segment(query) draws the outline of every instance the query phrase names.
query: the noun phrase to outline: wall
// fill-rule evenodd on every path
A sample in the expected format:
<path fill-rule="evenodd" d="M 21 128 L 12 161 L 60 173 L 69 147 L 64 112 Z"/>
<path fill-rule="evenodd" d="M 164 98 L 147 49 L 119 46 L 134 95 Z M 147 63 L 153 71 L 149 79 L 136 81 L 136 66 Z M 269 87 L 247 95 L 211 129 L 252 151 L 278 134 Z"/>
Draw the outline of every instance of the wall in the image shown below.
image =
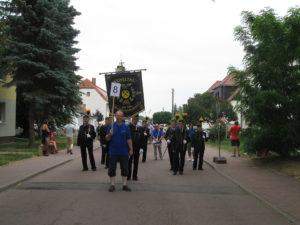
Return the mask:
<path fill-rule="evenodd" d="M 0 124 L 0 137 L 8 137 L 15 136 L 16 129 L 15 124 L 16 126 L 16 88 L 14 87 L 7 88 L 0 84 L 0 101 L 1 103 L 5 103 L 5 117 L 4 121 Z"/>

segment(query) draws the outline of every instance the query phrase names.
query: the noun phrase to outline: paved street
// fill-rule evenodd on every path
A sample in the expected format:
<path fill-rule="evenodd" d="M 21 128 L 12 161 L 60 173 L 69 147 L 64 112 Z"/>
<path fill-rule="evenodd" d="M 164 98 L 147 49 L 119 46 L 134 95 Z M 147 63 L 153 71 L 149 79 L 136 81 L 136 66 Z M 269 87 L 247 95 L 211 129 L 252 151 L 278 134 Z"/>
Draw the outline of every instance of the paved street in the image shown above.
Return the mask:
<path fill-rule="evenodd" d="M 119 183 L 116 192 L 108 193 L 108 179 L 105 168 L 99 165 L 99 149 L 95 151 L 99 170 L 95 172 L 90 171 L 86 172 L 81 172 L 81 162 L 79 158 L 17 185 L 17 186 L 0 193 L 0 225 L 7 225 L 115 225 L 119 224 L 166 225 L 249 225 L 281 225 L 290 224 L 284 217 L 249 194 L 227 179 L 218 174 L 206 164 L 203 171 L 191 171 L 191 162 L 187 162 L 183 176 L 174 176 L 170 174 L 167 154 L 164 160 L 153 160 L 152 149 L 150 149 L 148 160 L 145 164 L 140 164 L 139 181 L 128 183 L 134 192 L 129 193 L 121 191 L 119 171 L 117 179 Z"/>

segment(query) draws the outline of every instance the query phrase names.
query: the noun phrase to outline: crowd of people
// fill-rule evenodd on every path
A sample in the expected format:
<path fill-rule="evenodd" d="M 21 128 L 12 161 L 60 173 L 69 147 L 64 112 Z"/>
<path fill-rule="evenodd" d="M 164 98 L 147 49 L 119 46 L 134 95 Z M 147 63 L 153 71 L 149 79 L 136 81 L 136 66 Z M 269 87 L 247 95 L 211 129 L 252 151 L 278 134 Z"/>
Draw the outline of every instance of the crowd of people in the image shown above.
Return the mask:
<path fill-rule="evenodd" d="M 101 162 L 108 171 L 108 175 L 110 178 L 110 185 L 109 192 L 115 191 L 115 180 L 117 164 L 119 161 L 123 183 L 123 191 L 131 191 L 127 184 L 128 180 L 137 181 L 140 158 L 142 163 L 147 162 L 147 148 L 150 139 L 153 146 L 154 160 L 162 160 L 167 150 L 170 162 L 170 169 L 174 175 L 183 175 L 185 163 L 186 152 L 188 152 L 189 160 L 193 162 L 193 170 L 203 170 L 203 158 L 205 147 L 206 134 L 203 132 L 201 122 L 194 127 L 186 124 L 184 120 L 172 120 L 166 131 L 157 124 L 153 126 L 149 124 L 147 120 L 143 120 L 141 125 L 138 124 L 139 119 L 138 115 L 132 116 L 129 124 L 125 123 L 123 112 L 117 110 L 114 123 L 110 117 L 105 117 L 105 123 L 95 130 L 94 126 L 90 124 L 88 114 L 83 117 L 83 124 L 79 129 L 77 143 L 81 150 L 83 171 L 88 170 L 86 149 L 88 153 L 92 170 L 95 171 L 96 167 L 93 152 L 93 141 L 98 134 L 102 151 L 101 158 Z M 168 143 L 164 152 L 162 146 L 163 139 Z"/>
<path fill-rule="evenodd" d="M 77 144 L 80 148 L 82 163 L 82 170 L 85 171 L 89 170 L 87 159 L 87 155 L 89 156 L 90 166 L 92 171 L 97 171 L 93 149 L 94 140 L 98 137 L 101 148 L 101 163 L 108 171 L 108 175 L 110 178 L 110 185 L 109 192 L 115 191 L 115 180 L 117 164 L 119 161 L 120 165 L 124 191 L 131 191 L 127 184 L 128 180 L 137 181 L 140 158 L 142 163 L 146 163 L 147 159 L 147 148 L 150 142 L 153 146 L 154 160 L 162 160 L 166 152 L 168 153 L 170 166 L 170 170 L 173 175 L 183 175 L 186 157 L 186 152 L 188 155 L 188 160 L 193 161 L 192 166 L 192 170 L 203 170 L 203 159 L 207 137 L 202 128 L 202 122 L 197 123 L 196 126 L 186 123 L 183 119 L 175 120 L 171 120 L 166 130 L 158 124 L 149 124 L 147 120 L 143 120 L 140 126 L 138 114 L 133 116 L 128 124 L 124 121 L 124 115 L 122 111 L 117 111 L 115 115 L 115 122 L 112 122 L 112 117 L 106 117 L 103 124 L 96 128 L 91 124 L 89 115 L 83 115 L 83 122 L 78 131 Z M 50 146 L 55 146 L 53 151 L 57 152 L 57 148 L 55 140 L 55 133 L 51 132 L 48 126 L 48 122 L 46 119 L 42 127 L 42 132 L 43 154 L 48 156 Z M 239 147 L 239 135 L 240 127 L 236 121 L 235 125 L 230 128 L 229 132 L 232 145 L 234 149 L 233 157 L 240 156 Z M 67 154 L 73 154 L 73 137 L 75 132 L 75 128 L 70 122 L 62 129 L 67 138 Z M 167 143 L 166 148 L 162 149 L 163 139 Z"/>

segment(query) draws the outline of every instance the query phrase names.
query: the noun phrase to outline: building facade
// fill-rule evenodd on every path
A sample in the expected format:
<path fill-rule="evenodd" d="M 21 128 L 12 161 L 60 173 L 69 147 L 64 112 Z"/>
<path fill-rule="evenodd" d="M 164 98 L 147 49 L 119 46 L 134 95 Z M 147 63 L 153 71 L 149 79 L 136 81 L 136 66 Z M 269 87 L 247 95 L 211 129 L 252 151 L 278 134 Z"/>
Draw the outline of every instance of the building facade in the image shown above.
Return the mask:
<path fill-rule="evenodd" d="M 92 78 L 92 81 L 88 79 L 85 79 L 81 81 L 80 86 L 80 91 L 82 95 L 82 101 L 81 110 L 84 115 L 88 109 L 91 113 L 91 122 L 94 126 L 98 126 L 97 121 L 97 112 L 99 112 L 105 117 L 109 115 L 109 110 L 107 92 L 96 84 L 96 78 Z M 77 128 L 82 124 L 82 116 L 75 119 L 74 122 Z"/>
<path fill-rule="evenodd" d="M 16 134 L 16 87 L 14 86 L 8 88 L 4 85 L 12 79 L 8 75 L 6 78 L 2 80 L 0 78 L 0 142 L 6 142 L 11 140 Z"/>

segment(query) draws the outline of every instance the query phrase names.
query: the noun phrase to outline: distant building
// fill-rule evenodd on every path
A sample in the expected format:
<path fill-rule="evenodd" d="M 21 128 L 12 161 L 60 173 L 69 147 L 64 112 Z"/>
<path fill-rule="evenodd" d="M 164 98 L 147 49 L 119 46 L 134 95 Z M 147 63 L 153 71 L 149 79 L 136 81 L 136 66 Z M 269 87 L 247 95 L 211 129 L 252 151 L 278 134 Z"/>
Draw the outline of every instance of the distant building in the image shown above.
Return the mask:
<path fill-rule="evenodd" d="M 92 81 L 88 80 L 90 79 L 85 79 L 81 81 L 80 86 L 80 91 L 82 94 L 82 102 L 81 109 L 82 113 L 86 113 L 87 110 L 90 110 L 92 118 L 92 121 L 91 121 L 94 126 L 97 126 L 96 116 L 97 112 L 100 112 L 103 116 L 104 117 L 109 115 L 109 110 L 107 92 L 96 84 L 96 78 L 92 78 Z M 75 122 L 77 129 L 82 123 L 82 116 L 77 118 L 76 118 L 74 122 Z"/>
<path fill-rule="evenodd" d="M 8 88 L 3 86 L 12 79 L 8 75 L 5 79 L 0 79 L 0 142 L 6 142 L 12 140 L 13 138 L 16 134 L 16 87 L 14 86 Z"/>
<path fill-rule="evenodd" d="M 229 74 L 221 81 L 217 81 L 206 91 L 223 100 L 224 100 L 228 101 L 233 107 L 235 112 L 236 112 L 238 119 L 238 120 L 242 127 L 246 127 L 245 119 L 244 119 L 242 114 L 241 113 L 237 108 L 239 104 L 239 102 L 236 97 L 237 97 L 240 91 L 239 87 L 237 85 L 234 81 L 233 75 Z"/>

